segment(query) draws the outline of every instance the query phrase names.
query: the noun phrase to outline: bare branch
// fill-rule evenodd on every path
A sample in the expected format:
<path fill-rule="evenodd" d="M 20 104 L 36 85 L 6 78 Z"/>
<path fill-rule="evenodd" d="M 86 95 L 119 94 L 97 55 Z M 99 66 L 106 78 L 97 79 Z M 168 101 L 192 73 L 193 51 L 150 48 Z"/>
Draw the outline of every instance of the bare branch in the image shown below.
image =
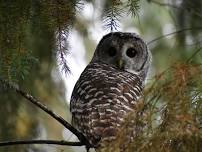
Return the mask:
<path fill-rule="evenodd" d="M 189 63 L 193 58 L 195 56 L 202 50 L 202 47 L 199 48 L 192 54 L 190 58 L 188 58 L 186 62 Z"/>
<path fill-rule="evenodd" d="M 152 40 L 147 43 L 149 45 L 159 40 L 169 36 L 179 34 L 187 31 L 198 30 L 202 30 L 202 27 L 193 27 L 189 28 L 186 28 L 172 32 L 158 37 Z"/>
<path fill-rule="evenodd" d="M 168 3 L 164 3 L 153 0 L 149 0 L 149 2 L 156 4 L 160 6 L 168 7 L 177 8 L 177 9 L 181 7 L 178 6 L 173 4 Z"/>
<path fill-rule="evenodd" d="M 182 8 L 189 12 L 189 13 L 192 13 L 197 16 L 201 18 L 202 18 L 202 15 L 199 13 L 201 12 L 193 11 L 190 12 L 190 9 L 194 10 L 192 9 L 195 7 L 192 7 L 188 6 L 190 7 L 185 7 L 179 6 L 169 3 L 164 3 L 153 0 L 147 0 L 147 1 L 155 4 L 163 7 L 170 7 L 176 9 L 181 9 Z"/>
<path fill-rule="evenodd" d="M 16 91 L 16 92 L 29 101 L 42 110 L 52 117 L 56 120 L 66 128 L 72 132 L 73 134 L 77 136 L 81 143 L 81 144 L 85 144 L 86 146 L 90 146 L 89 142 L 86 139 L 82 133 L 81 133 L 75 128 L 60 116 L 58 115 L 54 112 L 48 108 L 44 105 L 36 98 L 31 95 L 32 94 L 27 93 L 24 91 L 20 89 L 19 88 L 18 86 L 12 83 L 6 82 L 8 81 L 2 80 L 0 77 L 0 83 L 1 83 L 6 86 L 6 87 Z"/>
<path fill-rule="evenodd" d="M 3 146 L 10 146 L 15 145 L 30 144 L 47 144 L 56 145 L 71 146 L 82 146 L 86 144 L 79 142 L 70 142 L 62 140 L 58 141 L 60 140 L 20 140 L 18 141 L 8 141 L 0 142 L 0 147 Z"/>

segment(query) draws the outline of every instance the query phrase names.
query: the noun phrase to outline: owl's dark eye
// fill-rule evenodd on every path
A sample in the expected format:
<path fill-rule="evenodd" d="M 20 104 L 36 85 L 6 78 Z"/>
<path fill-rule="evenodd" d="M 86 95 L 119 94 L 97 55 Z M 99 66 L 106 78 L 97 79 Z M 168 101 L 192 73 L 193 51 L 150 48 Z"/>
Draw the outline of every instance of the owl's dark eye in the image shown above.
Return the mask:
<path fill-rule="evenodd" d="M 135 57 L 137 55 L 137 51 L 133 48 L 129 48 L 126 52 L 126 55 L 131 58 Z"/>
<path fill-rule="evenodd" d="M 117 52 L 115 48 L 114 47 L 110 47 L 108 50 L 108 52 L 107 52 L 110 57 L 111 57 L 115 56 Z"/>

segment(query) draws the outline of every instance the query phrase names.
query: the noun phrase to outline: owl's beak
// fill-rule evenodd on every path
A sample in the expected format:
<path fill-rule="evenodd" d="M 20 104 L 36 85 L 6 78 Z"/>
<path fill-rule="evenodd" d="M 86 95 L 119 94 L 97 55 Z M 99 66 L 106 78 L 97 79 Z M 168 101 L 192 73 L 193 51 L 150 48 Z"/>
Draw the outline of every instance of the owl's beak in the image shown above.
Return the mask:
<path fill-rule="evenodd" d="M 117 63 L 117 67 L 120 69 L 124 69 L 124 61 L 121 59 L 119 59 Z"/>

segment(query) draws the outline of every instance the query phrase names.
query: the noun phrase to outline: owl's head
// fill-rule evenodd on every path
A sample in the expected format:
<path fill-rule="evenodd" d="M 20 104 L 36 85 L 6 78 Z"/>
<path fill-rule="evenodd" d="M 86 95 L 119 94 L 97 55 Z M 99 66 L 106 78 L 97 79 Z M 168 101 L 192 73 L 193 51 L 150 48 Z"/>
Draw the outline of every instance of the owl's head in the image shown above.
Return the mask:
<path fill-rule="evenodd" d="M 146 44 L 137 34 L 133 33 L 113 32 L 104 36 L 99 43 L 95 51 L 93 58 L 91 62 L 103 62 L 115 67 L 121 70 L 136 74 L 137 75 L 144 81 L 151 63 L 151 54 Z"/>

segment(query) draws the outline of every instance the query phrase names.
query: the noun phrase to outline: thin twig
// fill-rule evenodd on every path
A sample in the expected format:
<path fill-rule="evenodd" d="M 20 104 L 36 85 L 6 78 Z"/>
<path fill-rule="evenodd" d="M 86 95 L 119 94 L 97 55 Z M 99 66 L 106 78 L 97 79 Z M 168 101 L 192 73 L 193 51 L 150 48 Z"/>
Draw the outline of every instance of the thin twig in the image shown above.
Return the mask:
<path fill-rule="evenodd" d="M 72 132 L 73 134 L 77 136 L 81 143 L 82 144 L 84 144 L 88 146 L 90 145 L 86 139 L 83 135 L 82 133 L 81 133 L 75 128 L 60 116 L 58 115 L 54 112 L 48 108 L 43 104 L 39 100 L 28 93 L 27 93 L 24 91 L 20 89 L 19 88 L 18 86 L 12 83 L 10 83 L 4 80 L 0 79 L 0 83 L 1 83 L 6 86 L 6 87 L 11 89 L 15 91 L 23 97 L 29 101 L 42 110 L 52 117 L 56 120 L 66 128 Z"/>
<path fill-rule="evenodd" d="M 3 146 L 19 145 L 26 144 L 48 144 L 55 145 L 59 145 L 68 146 L 66 145 L 71 146 L 83 146 L 84 144 L 85 143 L 77 142 L 70 142 L 62 140 L 58 141 L 60 140 L 20 140 L 18 141 L 6 141 L 0 142 L 0 147 Z"/>
<path fill-rule="evenodd" d="M 195 30 L 202 30 L 202 27 L 193 27 L 189 28 L 186 28 L 172 32 L 158 37 L 152 40 L 147 43 L 149 45 L 159 40 L 172 35 L 179 34 L 183 32 Z"/>
<path fill-rule="evenodd" d="M 179 6 L 172 4 L 168 3 L 164 3 L 153 0 L 149 0 L 149 2 L 150 2 L 163 7 L 170 7 L 176 9 L 182 9 L 188 11 L 188 13 L 192 13 L 198 17 L 202 18 L 202 15 L 199 13 L 201 12 L 193 11 L 194 9 L 196 8 L 192 6 L 191 8 L 190 4 L 189 7 L 185 7 Z M 190 11 L 191 9 L 192 9 L 192 11 Z"/>
<path fill-rule="evenodd" d="M 189 63 L 193 58 L 195 56 L 202 50 L 202 47 L 199 48 L 192 54 L 190 58 L 187 59 L 186 63 Z"/>
<path fill-rule="evenodd" d="M 151 2 L 160 6 L 168 7 L 177 8 L 177 9 L 181 7 L 178 6 L 173 4 L 168 3 L 164 3 L 153 0 L 149 0 L 149 2 Z"/>

